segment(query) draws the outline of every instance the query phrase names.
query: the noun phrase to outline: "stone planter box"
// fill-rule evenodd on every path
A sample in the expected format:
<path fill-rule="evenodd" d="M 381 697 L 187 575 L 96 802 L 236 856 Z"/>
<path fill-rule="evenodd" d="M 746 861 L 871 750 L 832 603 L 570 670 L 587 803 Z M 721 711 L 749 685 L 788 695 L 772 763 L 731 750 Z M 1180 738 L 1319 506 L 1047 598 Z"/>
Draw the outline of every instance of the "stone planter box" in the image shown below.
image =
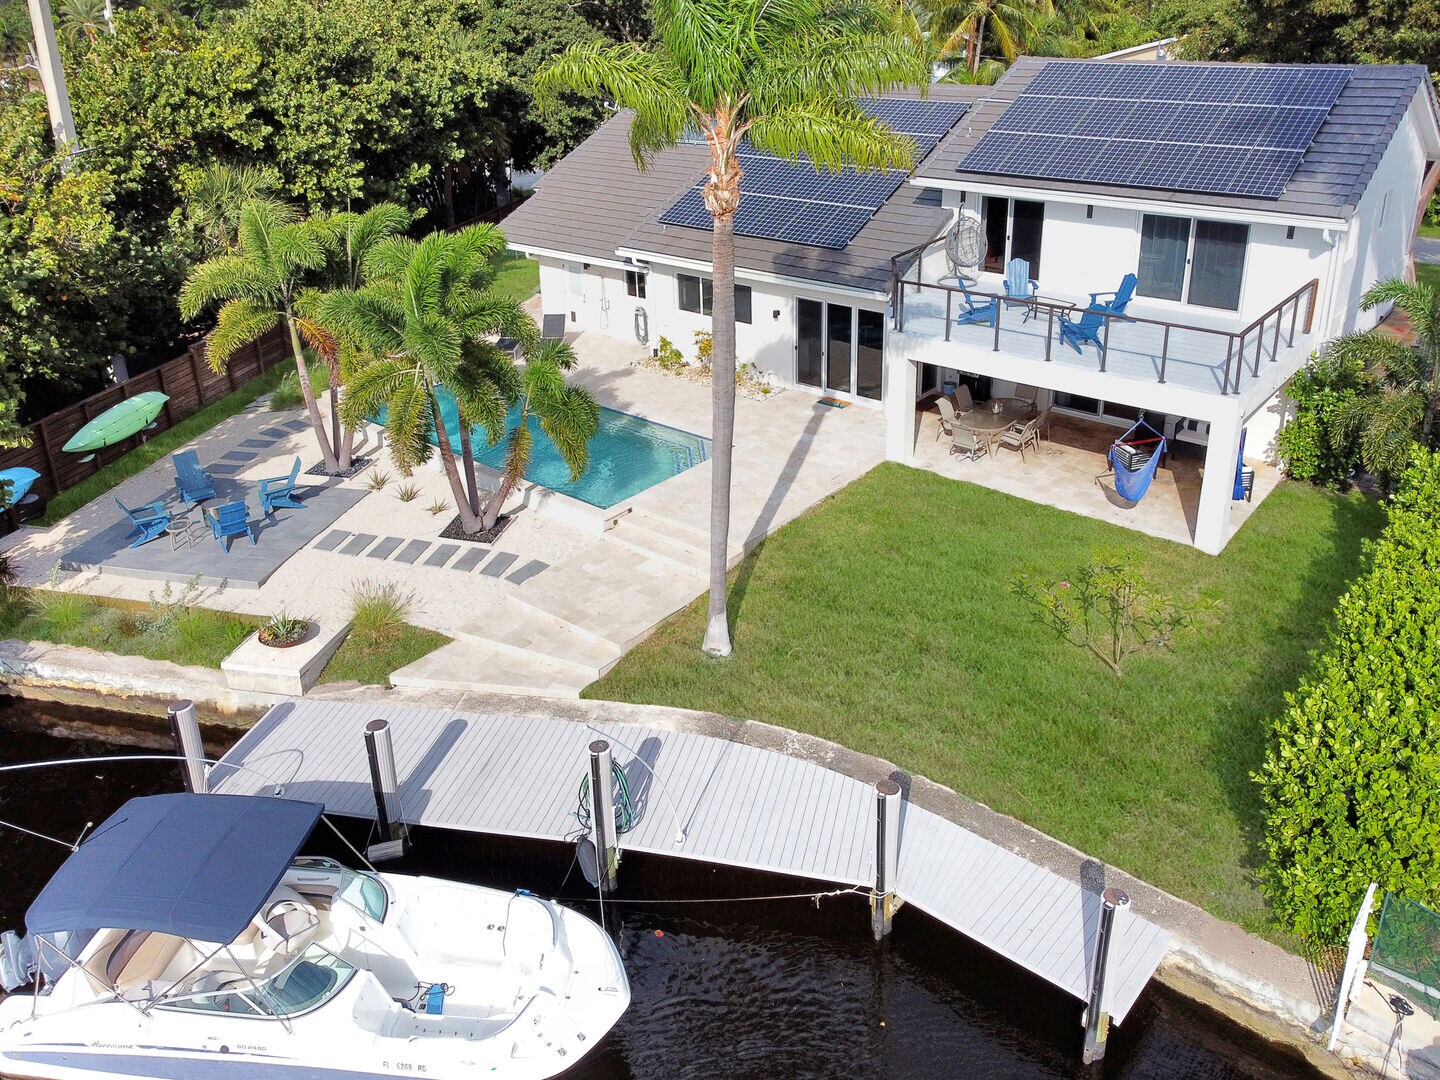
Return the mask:
<path fill-rule="evenodd" d="M 260 644 L 257 633 L 250 634 L 241 645 L 221 663 L 221 668 L 230 689 L 294 696 L 302 695 L 314 685 L 325 665 L 343 641 L 348 625 L 330 626 L 312 621 L 305 637 L 296 644 L 281 648 Z"/>

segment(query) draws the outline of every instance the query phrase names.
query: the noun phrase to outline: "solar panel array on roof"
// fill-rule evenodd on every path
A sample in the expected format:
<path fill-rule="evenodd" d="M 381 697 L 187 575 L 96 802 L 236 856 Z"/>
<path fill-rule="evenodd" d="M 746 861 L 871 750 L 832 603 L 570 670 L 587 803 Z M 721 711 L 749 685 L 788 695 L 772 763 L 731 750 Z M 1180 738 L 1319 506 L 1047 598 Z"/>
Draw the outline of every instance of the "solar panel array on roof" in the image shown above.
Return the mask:
<path fill-rule="evenodd" d="M 1280 195 L 1351 74 L 1346 68 L 1305 66 L 1237 67 L 1060 62 L 1045 64 L 960 163 L 957 171 L 1274 198 Z"/>
<path fill-rule="evenodd" d="M 738 235 L 837 249 L 844 248 L 905 180 L 907 174 L 900 170 L 860 171 L 850 166 L 838 172 L 821 171 L 805 160 L 792 163 L 746 146 L 739 154 L 743 174 L 740 205 L 733 224 Z M 917 159 L 923 159 L 968 109 L 968 103 L 885 97 L 860 103 L 862 108 L 894 130 L 915 140 L 918 150 Z M 662 224 L 710 230 L 714 223 L 702 199 L 703 179 L 658 217 Z"/>

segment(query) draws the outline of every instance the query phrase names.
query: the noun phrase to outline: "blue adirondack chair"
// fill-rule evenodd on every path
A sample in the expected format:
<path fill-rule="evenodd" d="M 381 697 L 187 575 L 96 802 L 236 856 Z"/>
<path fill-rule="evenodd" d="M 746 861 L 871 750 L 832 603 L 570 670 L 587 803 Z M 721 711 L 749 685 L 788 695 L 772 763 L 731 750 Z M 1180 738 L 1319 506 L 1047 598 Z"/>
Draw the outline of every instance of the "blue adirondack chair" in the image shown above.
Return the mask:
<path fill-rule="evenodd" d="M 1098 351 L 1103 352 L 1105 348 L 1100 335 L 1107 313 L 1097 308 L 1086 309 L 1078 321 L 1072 319 L 1062 314 L 1057 316 L 1061 343 L 1070 345 L 1077 353 L 1082 353 L 1083 344 L 1094 344 Z"/>
<path fill-rule="evenodd" d="M 295 500 L 294 492 L 301 466 L 301 459 L 297 456 L 294 460 L 291 471 L 287 476 L 265 479 L 260 482 L 260 495 L 263 515 L 270 516 L 276 507 L 293 508 L 304 508 L 303 504 Z"/>
<path fill-rule="evenodd" d="M 129 519 L 133 527 L 125 538 L 138 537 L 128 547 L 135 548 L 161 535 L 172 520 L 172 516 L 159 501 L 153 502 L 133 509 L 125 506 L 116 496 L 112 496 L 116 503 Z"/>
<path fill-rule="evenodd" d="M 1022 321 L 1027 321 L 1036 314 L 1035 305 L 1021 302 L 1031 299 L 1038 293 L 1039 283 L 1030 277 L 1030 267 L 1027 260 L 1013 259 L 1008 263 L 1004 287 L 1007 309 L 1019 306 L 1026 308 L 1026 313 Z"/>
<path fill-rule="evenodd" d="M 1091 293 L 1089 307 L 1117 316 L 1124 317 L 1124 312 L 1133 295 L 1138 282 L 1137 276 L 1132 273 L 1125 275 L 1119 288 L 1112 292 Z M 1101 297 L 1111 297 L 1106 301 L 1101 301 Z"/>
<path fill-rule="evenodd" d="M 997 302 L 993 299 L 978 301 L 966 289 L 960 287 L 964 309 L 956 318 L 957 323 L 963 325 L 971 324 L 994 325 L 997 312 Z"/>
<path fill-rule="evenodd" d="M 205 510 L 205 518 L 210 527 L 215 538 L 221 542 L 228 554 L 232 537 L 244 534 L 249 536 L 253 546 L 257 541 L 249 519 L 247 504 L 242 500 Z"/>
<path fill-rule="evenodd" d="M 172 461 L 176 474 L 176 484 L 183 501 L 188 506 L 216 496 L 213 478 L 201 467 L 197 452 L 193 450 L 185 450 L 172 455 Z"/>

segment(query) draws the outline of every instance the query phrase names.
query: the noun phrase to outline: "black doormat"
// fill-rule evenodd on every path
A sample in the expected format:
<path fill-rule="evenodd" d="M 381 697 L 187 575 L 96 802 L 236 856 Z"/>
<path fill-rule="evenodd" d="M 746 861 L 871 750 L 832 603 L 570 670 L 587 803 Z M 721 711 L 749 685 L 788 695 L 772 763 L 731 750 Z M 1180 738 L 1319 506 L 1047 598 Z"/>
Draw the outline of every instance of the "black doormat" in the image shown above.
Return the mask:
<path fill-rule="evenodd" d="M 442 539 L 458 540 L 476 543 L 490 544 L 497 540 L 514 519 L 512 515 L 503 515 L 498 518 L 492 529 L 476 533 L 467 533 L 463 531 L 458 513 L 440 534 Z"/>
<path fill-rule="evenodd" d="M 346 469 L 337 471 L 333 473 L 327 471 L 323 460 L 305 471 L 305 475 L 324 476 L 347 479 L 355 476 L 370 464 L 373 459 L 366 457 L 353 457 L 351 465 Z"/>

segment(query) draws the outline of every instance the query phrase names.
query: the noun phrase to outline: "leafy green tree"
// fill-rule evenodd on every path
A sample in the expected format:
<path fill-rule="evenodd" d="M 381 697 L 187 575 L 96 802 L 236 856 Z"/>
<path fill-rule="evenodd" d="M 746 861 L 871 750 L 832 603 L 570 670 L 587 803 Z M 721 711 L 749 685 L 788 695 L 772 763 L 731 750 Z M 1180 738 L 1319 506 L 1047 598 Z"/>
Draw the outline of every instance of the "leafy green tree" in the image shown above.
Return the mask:
<path fill-rule="evenodd" d="M 392 237 L 375 245 L 363 261 L 364 284 L 359 289 L 330 291 L 316 306 L 320 322 L 363 344 L 367 361 L 349 375 L 341 407 L 344 421 L 354 427 L 384 410 L 392 460 L 406 476 L 432 454 L 431 433 L 447 431 L 436 389 L 443 384 L 456 404 L 460 460 L 449 436 L 437 438 L 440 457 L 465 534 L 477 534 L 482 528 L 471 441 L 471 427 L 481 424 L 497 441 L 504 429 L 506 413 L 522 387 L 513 359 L 494 344 L 495 335 L 511 337 L 530 347 L 538 337 L 534 323 L 516 301 L 490 292 L 494 260 L 507 248 L 503 234 L 492 225 L 475 225 L 454 233 L 434 232 L 420 241 Z"/>
<path fill-rule="evenodd" d="M 284 323 L 288 331 L 296 367 L 296 375 L 327 471 L 334 474 L 340 467 L 326 431 L 311 382 L 301 340 L 298 304 L 302 292 L 314 281 L 327 260 L 327 229 L 301 219 L 292 206 L 271 200 L 255 198 L 241 209 L 236 250 L 216 255 L 194 269 L 179 293 L 180 310 L 186 319 L 193 319 L 213 304 L 220 303 L 217 325 L 207 344 L 207 360 L 219 372 L 236 350 Z"/>
<path fill-rule="evenodd" d="M 1414 346 L 1408 345 L 1378 329 L 1346 335 L 1325 346 L 1335 364 L 1361 366 L 1370 381 L 1370 392 L 1357 394 L 1334 411 L 1342 433 L 1357 435 L 1361 460 L 1368 471 L 1380 475 L 1397 475 L 1409 461 L 1415 443 L 1432 448 L 1436 441 L 1436 413 L 1440 400 L 1440 293 L 1429 285 L 1393 279 L 1376 283 L 1361 298 L 1364 309 L 1392 303 L 1409 317 L 1417 337 Z"/>
<path fill-rule="evenodd" d="M 1050 0 L 913 0 L 913 6 L 940 59 L 956 58 L 972 81 L 981 73 L 984 42 L 991 40 L 1008 64 L 1021 53 L 1023 42 L 1032 35 L 1032 26 L 1055 13 Z M 986 73 L 995 71 L 996 61 L 991 61 Z"/>
<path fill-rule="evenodd" d="M 520 411 L 516 425 L 506 436 L 506 453 L 500 484 L 484 509 L 482 527 L 487 530 L 493 528 L 507 498 L 524 477 L 532 456 L 534 435 L 528 423 L 533 414 L 541 430 L 555 446 L 569 469 L 572 483 L 588 468 L 590 440 L 598 431 L 599 407 L 593 395 L 586 388 L 566 383 L 565 374 L 576 366 L 576 357 L 568 344 L 551 339 L 528 351 L 521 373 L 519 395 Z"/>
<path fill-rule="evenodd" d="M 590 42 L 573 45 L 539 72 L 535 83 L 543 101 L 553 101 L 562 90 L 603 97 L 634 112 L 629 135 L 633 155 L 642 168 L 650 154 L 676 144 L 688 131 L 698 129 L 710 150 L 710 169 L 701 194 L 713 218 L 713 430 L 710 595 L 704 650 L 721 656 L 731 654 L 726 591 L 735 400 L 734 215 L 741 201 L 739 151 L 745 141 L 793 160 L 803 156 L 820 168 L 836 170 L 851 162 L 862 168 L 912 167 L 915 144 L 876 122 L 854 100 L 898 85 L 923 86 L 929 76 L 923 53 L 882 0 L 657 0 L 653 7 L 654 41 L 647 46 Z"/>
<path fill-rule="evenodd" d="M 1344 489 L 1360 462 L 1360 453 L 1355 432 L 1341 423 L 1339 417 L 1354 401 L 1371 391 L 1363 365 L 1354 358 L 1342 359 L 1325 350 L 1287 383 L 1285 394 L 1294 405 L 1294 413 L 1278 432 L 1277 449 L 1287 474 L 1292 478 L 1335 489 Z"/>
<path fill-rule="evenodd" d="M 1369 882 L 1434 907 L 1440 899 L 1440 684 L 1434 673 L 1440 669 L 1440 456 L 1411 444 L 1411 458 L 1396 496 L 1387 503 L 1388 525 L 1370 552 L 1369 567 L 1339 601 L 1331 640 L 1274 724 L 1270 747 L 1258 775 L 1266 811 L 1261 882 L 1280 923 L 1303 937 L 1325 943 L 1342 943 Z"/>
<path fill-rule="evenodd" d="M 105 10 L 105 0 L 60 0 L 58 15 L 58 32 L 71 46 L 76 48 L 92 43 L 99 34 L 110 29 Z"/>
<path fill-rule="evenodd" d="M 12 445 L 22 437 L 22 424 L 95 386 L 134 314 L 127 276 L 128 244 L 113 210 L 114 178 L 85 154 L 65 168 L 55 159 L 42 96 L 0 86 L 0 267 L 0 418 L 0 445 Z"/>
<path fill-rule="evenodd" d="M 265 158 L 281 172 L 287 193 L 308 203 L 312 209 L 343 209 L 353 201 L 364 205 L 387 200 L 409 205 L 417 188 L 446 164 L 493 156 L 497 133 L 487 114 L 490 97 L 504 76 L 489 44 L 476 34 L 490 10 L 483 0 L 422 0 L 397 6 L 385 0 L 318 0 L 298 5 L 291 0 L 253 0 L 230 22 L 222 24 L 220 39 L 257 64 L 250 93 L 256 117 L 263 117 L 269 129 L 263 143 Z"/>

